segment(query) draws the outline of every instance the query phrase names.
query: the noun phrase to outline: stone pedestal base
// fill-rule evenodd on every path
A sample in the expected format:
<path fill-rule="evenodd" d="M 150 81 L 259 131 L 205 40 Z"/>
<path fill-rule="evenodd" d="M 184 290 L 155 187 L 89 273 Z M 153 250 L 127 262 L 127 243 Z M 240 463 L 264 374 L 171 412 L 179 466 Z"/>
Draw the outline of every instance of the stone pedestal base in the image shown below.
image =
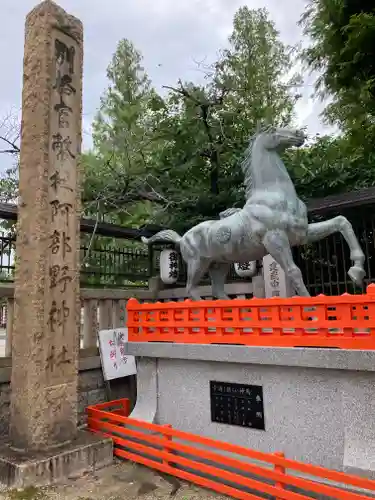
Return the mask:
<path fill-rule="evenodd" d="M 113 445 L 111 439 L 104 438 L 85 431 L 80 431 L 76 439 L 68 445 L 57 449 L 34 453 L 21 452 L 13 449 L 7 444 L 0 445 L 0 482 L 11 488 L 25 488 L 29 486 L 42 486 L 57 483 L 69 477 L 81 475 L 111 464 L 113 460 Z"/>
<path fill-rule="evenodd" d="M 137 357 L 137 403 L 130 417 L 160 424 L 170 424 L 176 429 L 268 453 L 281 450 L 290 459 L 358 475 L 375 476 L 375 351 L 314 348 L 282 348 L 227 345 L 185 344 L 158 342 L 129 342 L 126 346 L 126 353 Z M 211 421 L 210 386 L 211 381 L 232 382 L 263 386 L 265 431 L 243 427 L 235 427 Z"/>

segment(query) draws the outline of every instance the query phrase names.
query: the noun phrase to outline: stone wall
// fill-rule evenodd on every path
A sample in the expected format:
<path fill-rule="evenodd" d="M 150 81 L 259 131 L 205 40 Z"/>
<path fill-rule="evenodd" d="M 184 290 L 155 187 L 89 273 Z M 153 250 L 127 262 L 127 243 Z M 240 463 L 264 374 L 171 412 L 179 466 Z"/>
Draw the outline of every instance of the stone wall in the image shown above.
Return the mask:
<path fill-rule="evenodd" d="M 103 377 L 101 367 L 100 369 L 80 371 L 79 382 L 79 396 L 78 401 L 79 425 L 85 424 L 85 408 L 88 406 L 107 401 L 123 398 L 129 398 L 133 404 L 135 397 L 135 389 L 136 385 L 135 376 L 126 377 L 112 381 L 108 384 L 105 383 Z"/>
<path fill-rule="evenodd" d="M 78 413 L 78 424 L 81 425 L 85 424 L 85 408 L 90 405 L 121 398 L 130 398 L 133 402 L 135 395 L 134 391 L 135 385 L 135 377 L 129 377 L 120 379 L 113 381 L 107 386 L 104 381 L 101 368 L 97 368 L 85 369 L 80 371 L 79 378 Z M 0 385 L 0 439 L 8 435 L 10 412 L 10 385 L 9 381 L 5 381 L 3 376 Z M 0 367 L 0 371 L 5 369 Z"/>

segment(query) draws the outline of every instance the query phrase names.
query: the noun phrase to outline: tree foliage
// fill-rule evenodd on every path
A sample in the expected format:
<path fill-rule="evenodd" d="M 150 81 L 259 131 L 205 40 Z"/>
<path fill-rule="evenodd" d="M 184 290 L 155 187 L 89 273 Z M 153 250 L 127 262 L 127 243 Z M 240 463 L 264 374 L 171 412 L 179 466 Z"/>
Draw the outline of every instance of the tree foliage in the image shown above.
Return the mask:
<path fill-rule="evenodd" d="M 319 137 L 311 144 L 305 147 L 288 151 L 285 160 L 298 193 L 305 201 L 314 198 L 319 198 L 340 193 L 347 193 L 351 191 L 375 185 L 375 151 L 370 151 L 366 143 L 353 147 L 353 143 L 347 135 L 337 137 L 327 136 Z"/>
<path fill-rule="evenodd" d="M 93 122 L 93 149 L 83 154 L 84 174 L 83 206 L 85 216 L 101 218 L 127 226 L 139 227 L 145 224 L 173 227 L 180 232 L 205 219 L 217 217 L 220 211 L 230 206 L 241 206 L 244 200 L 240 163 L 249 138 L 259 122 L 288 125 L 293 123 L 295 102 L 299 99 L 298 89 L 302 80 L 301 75 L 293 73 L 293 64 L 298 53 L 295 48 L 284 45 L 266 10 L 241 7 L 234 16 L 233 28 L 226 47 L 211 64 L 199 67 L 206 75 L 200 83 L 189 81 L 166 82 L 162 92 L 156 91 L 144 67 L 141 54 L 129 40 L 121 40 L 107 70 L 108 86 L 101 99 L 99 110 Z M 302 21 L 312 44 L 302 54 L 310 68 L 321 72 L 318 86 L 322 94 L 329 94 L 333 99 L 324 112 L 328 120 L 339 125 L 342 131 L 339 136 L 317 137 L 306 146 L 286 153 L 285 160 L 300 196 L 307 199 L 348 191 L 375 184 L 375 161 L 373 147 L 375 136 L 375 79 L 374 8 L 361 0 L 311 0 Z M 0 180 L 0 201 L 11 201 L 17 199 L 18 128 L 0 123 L 0 147 L 14 158 L 13 167 L 7 170 Z"/>
<path fill-rule="evenodd" d="M 155 222 L 182 230 L 209 217 L 215 217 L 224 207 L 240 205 L 243 201 L 242 177 L 239 167 L 242 154 L 259 121 L 286 125 L 292 122 L 295 101 L 299 97 L 294 91 L 294 85 L 300 81 L 298 75 L 291 75 L 294 54 L 292 49 L 281 42 L 274 25 L 265 9 L 251 10 L 244 6 L 236 13 L 228 46 L 212 64 L 205 68 L 206 78 L 202 84 L 179 81 L 174 85 L 166 85 L 164 95 L 157 95 L 141 64 L 141 57 L 128 40 L 121 41 L 108 70 L 110 85 L 102 100 L 101 110 L 94 123 L 94 151 L 87 157 L 86 178 L 87 193 L 99 193 L 106 211 L 110 208 L 109 199 L 113 202 L 118 214 L 126 212 L 126 220 Z"/>
<path fill-rule="evenodd" d="M 158 97 L 151 87 L 151 83 L 141 65 L 141 57 L 130 41 L 122 40 L 119 44 L 107 71 L 107 75 L 110 85 L 101 100 L 100 109 L 93 123 L 93 137 L 94 149 L 84 156 L 85 173 L 84 202 L 86 213 L 91 213 L 99 208 L 103 213 L 113 213 L 120 223 L 124 215 L 141 201 L 158 201 L 159 197 L 154 191 L 147 173 L 150 159 L 149 151 L 154 136 L 150 119 Z"/>
<path fill-rule="evenodd" d="M 332 122 L 338 122 L 342 129 L 347 130 L 358 129 L 372 124 L 375 112 L 375 9 L 373 3 L 366 0 L 311 0 L 302 19 L 306 34 L 311 38 L 312 43 L 304 52 L 305 59 L 311 68 L 318 71 L 321 76 L 318 82 L 320 89 L 330 94 L 333 98 L 333 103 L 327 107 L 326 116 Z"/>
<path fill-rule="evenodd" d="M 303 183 L 300 188 L 308 196 L 321 196 L 375 185 L 375 155 L 373 146 L 375 139 L 375 10 L 373 4 L 364 0 L 310 0 L 301 21 L 304 27 L 304 31 L 311 41 L 310 45 L 302 54 L 310 69 L 318 72 L 317 90 L 321 97 L 330 97 L 331 101 L 325 108 L 324 116 L 328 122 L 338 125 L 341 131 L 339 137 L 321 138 L 311 147 L 295 154 L 295 159 L 303 165 L 307 162 L 310 166 L 308 175 L 302 175 Z"/>

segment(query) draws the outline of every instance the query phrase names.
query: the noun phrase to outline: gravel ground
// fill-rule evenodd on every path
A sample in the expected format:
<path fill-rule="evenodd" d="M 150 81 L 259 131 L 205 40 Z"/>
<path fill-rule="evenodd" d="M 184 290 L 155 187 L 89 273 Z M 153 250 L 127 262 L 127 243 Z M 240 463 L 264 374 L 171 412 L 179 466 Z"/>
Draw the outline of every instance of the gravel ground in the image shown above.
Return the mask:
<path fill-rule="evenodd" d="M 229 500 L 229 497 L 206 490 L 179 480 L 177 478 L 158 473 L 135 463 L 122 461 L 116 461 L 111 466 L 100 470 L 95 473 L 76 479 L 70 479 L 65 484 L 46 488 L 30 488 L 23 490 L 3 490 L 0 494 L 0 500 L 135 500 L 161 500 L 165 499 L 184 500 Z"/>

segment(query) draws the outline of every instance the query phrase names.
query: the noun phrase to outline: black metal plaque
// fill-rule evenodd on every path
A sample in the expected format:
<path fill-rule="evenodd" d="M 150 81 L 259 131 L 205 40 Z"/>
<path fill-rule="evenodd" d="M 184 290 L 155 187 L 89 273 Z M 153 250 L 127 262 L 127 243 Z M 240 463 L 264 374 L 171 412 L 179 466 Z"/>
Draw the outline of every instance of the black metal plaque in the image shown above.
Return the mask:
<path fill-rule="evenodd" d="M 265 430 L 263 399 L 263 391 L 262 386 L 240 384 L 224 382 L 210 381 L 211 419 L 214 422 L 252 428 L 260 430 Z"/>

